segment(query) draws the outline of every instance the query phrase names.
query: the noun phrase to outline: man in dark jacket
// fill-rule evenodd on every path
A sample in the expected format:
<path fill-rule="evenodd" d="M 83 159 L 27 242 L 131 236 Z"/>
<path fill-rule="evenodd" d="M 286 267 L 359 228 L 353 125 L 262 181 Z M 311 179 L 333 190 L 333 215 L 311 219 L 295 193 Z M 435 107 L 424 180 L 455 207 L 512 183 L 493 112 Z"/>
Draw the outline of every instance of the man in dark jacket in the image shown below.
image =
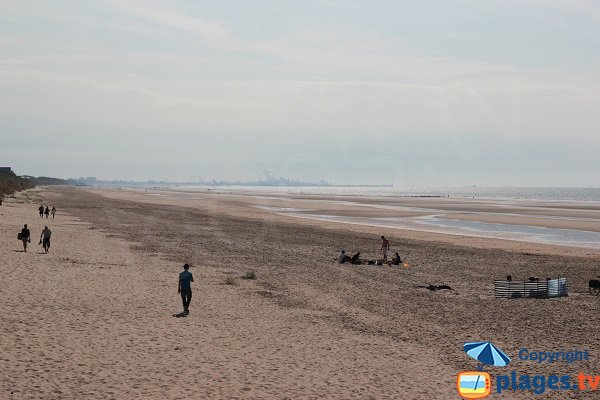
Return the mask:
<path fill-rule="evenodd" d="M 183 265 L 184 270 L 179 275 L 178 293 L 182 294 L 181 295 L 184 310 L 183 314 L 188 315 L 189 313 L 189 306 L 191 301 L 192 295 L 191 284 L 194 280 L 191 272 L 189 272 L 189 266 L 187 263 Z"/>
<path fill-rule="evenodd" d="M 23 245 L 24 252 L 28 251 L 27 250 L 27 243 L 31 243 L 30 235 L 30 231 L 27 227 L 27 224 L 25 224 L 20 234 L 20 240 L 22 241 Z"/>

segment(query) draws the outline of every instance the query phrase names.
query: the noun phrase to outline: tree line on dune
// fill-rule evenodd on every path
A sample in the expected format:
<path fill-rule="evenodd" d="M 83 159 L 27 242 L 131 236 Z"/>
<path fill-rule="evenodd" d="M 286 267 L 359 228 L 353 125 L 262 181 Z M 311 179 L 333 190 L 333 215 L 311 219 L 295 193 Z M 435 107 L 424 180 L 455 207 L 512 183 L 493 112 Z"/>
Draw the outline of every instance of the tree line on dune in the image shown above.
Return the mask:
<path fill-rule="evenodd" d="M 37 186 L 44 185 L 63 185 L 68 183 L 64 180 L 56 178 L 46 177 L 17 176 L 13 171 L 9 171 L 0 174 L 0 198 L 12 195 L 16 192 L 28 189 L 31 189 Z"/>

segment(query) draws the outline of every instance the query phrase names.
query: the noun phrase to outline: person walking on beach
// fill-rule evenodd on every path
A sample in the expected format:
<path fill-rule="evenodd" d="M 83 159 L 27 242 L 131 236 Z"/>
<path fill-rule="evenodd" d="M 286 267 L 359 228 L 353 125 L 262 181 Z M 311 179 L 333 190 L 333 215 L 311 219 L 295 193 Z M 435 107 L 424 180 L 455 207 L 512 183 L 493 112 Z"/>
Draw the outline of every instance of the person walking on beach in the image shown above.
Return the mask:
<path fill-rule="evenodd" d="M 40 237 L 40 244 L 43 244 L 43 247 L 46 254 L 49 253 L 50 244 L 50 240 L 52 232 L 51 231 L 48 227 L 49 226 L 45 226 L 45 227 L 42 231 Z"/>
<path fill-rule="evenodd" d="M 46 206 L 45 209 L 44 213 L 46 217 L 46 219 L 48 219 L 50 212 L 50 210 L 48 206 Z"/>
<path fill-rule="evenodd" d="M 52 217 L 54 220 L 56 212 L 57 211 L 55 207 L 53 205 L 51 212 Z"/>
<path fill-rule="evenodd" d="M 192 297 L 191 282 L 193 282 L 193 276 L 191 272 L 189 272 L 189 266 L 187 263 L 183 265 L 184 270 L 179 275 L 178 293 L 182 294 L 181 295 L 184 311 L 182 312 L 186 315 L 190 314 L 189 313 L 189 307 Z"/>
<path fill-rule="evenodd" d="M 23 243 L 23 246 L 24 252 L 27 252 L 27 243 L 29 243 L 31 242 L 30 235 L 30 231 L 27 226 L 27 224 L 26 223 L 21 231 L 20 236 L 20 237 Z"/>
<path fill-rule="evenodd" d="M 42 205 L 40 205 L 39 210 L 38 208 L 39 212 L 40 218 L 43 218 L 44 210 L 44 206 Z"/>
<path fill-rule="evenodd" d="M 390 244 L 388 240 L 384 237 L 386 236 L 381 236 L 382 241 L 382 245 L 381 250 L 383 254 L 383 260 L 386 261 L 387 261 L 387 254 L 390 248 Z"/>

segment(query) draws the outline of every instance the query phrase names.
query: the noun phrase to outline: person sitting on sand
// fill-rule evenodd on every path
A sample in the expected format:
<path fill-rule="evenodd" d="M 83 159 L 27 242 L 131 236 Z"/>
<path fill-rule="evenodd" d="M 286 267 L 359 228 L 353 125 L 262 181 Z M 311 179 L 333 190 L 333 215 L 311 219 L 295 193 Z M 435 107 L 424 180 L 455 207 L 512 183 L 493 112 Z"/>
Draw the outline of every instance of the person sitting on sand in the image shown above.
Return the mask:
<path fill-rule="evenodd" d="M 394 256 L 390 262 L 387 264 L 391 266 L 392 265 L 398 266 L 399 265 L 402 263 L 401 257 L 400 257 L 398 252 L 396 252 Z"/>
<path fill-rule="evenodd" d="M 345 250 L 341 250 L 341 252 L 337 259 L 338 262 L 342 264 L 346 262 L 352 261 L 351 260 L 351 256 L 350 258 L 347 254 L 346 256 Z"/>
<path fill-rule="evenodd" d="M 51 231 L 48 227 L 49 226 L 45 226 L 45 227 L 42 231 L 40 237 L 40 244 L 43 244 L 43 247 L 46 254 L 49 253 L 50 244 L 50 240 L 52 232 Z"/>
<path fill-rule="evenodd" d="M 190 314 L 189 313 L 189 307 L 192 297 L 191 282 L 193 282 L 193 274 L 189 270 L 189 266 L 187 263 L 183 265 L 184 270 L 179 275 L 178 293 L 182 294 L 181 295 L 184 311 L 182 312 L 186 315 Z"/>
<path fill-rule="evenodd" d="M 53 219 L 55 218 L 56 211 L 57 211 L 55 207 L 53 206 L 51 210 L 51 214 Z"/>
<path fill-rule="evenodd" d="M 383 261 L 387 261 L 387 254 L 390 248 L 390 244 L 388 240 L 383 236 L 381 236 L 382 241 L 382 245 L 381 250 L 383 254 Z"/>
<path fill-rule="evenodd" d="M 362 262 L 360 259 L 360 252 L 358 252 L 352 256 L 351 259 L 351 263 L 355 265 L 359 265 L 363 263 Z"/>
<path fill-rule="evenodd" d="M 23 243 L 23 251 L 26 252 L 27 252 L 27 243 L 31 243 L 30 235 L 30 231 L 27 226 L 27 224 L 25 224 L 21 232 L 20 236 Z"/>

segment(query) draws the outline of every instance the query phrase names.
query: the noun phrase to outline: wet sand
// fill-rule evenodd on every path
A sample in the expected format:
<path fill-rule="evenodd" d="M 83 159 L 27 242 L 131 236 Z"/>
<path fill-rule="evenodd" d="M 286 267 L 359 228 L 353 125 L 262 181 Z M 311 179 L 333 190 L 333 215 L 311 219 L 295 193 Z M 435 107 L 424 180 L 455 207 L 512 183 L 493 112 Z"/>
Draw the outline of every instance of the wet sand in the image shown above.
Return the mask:
<path fill-rule="evenodd" d="M 1 325 L 3 354 L 0 361 L 0 398 L 153 398 L 162 399 L 195 398 L 351 398 L 456 399 L 455 378 L 458 371 L 475 369 L 476 363 L 461 351 L 465 341 L 491 340 L 515 359 L 520 347 L 543 350 L 590 349 L 591 360 L 570 365 L 515 361 L 510 370 L 530 374 L 600 372 L 597 325 L 598 299 L 587 294 L 587 280 L 599 273 L 596 253 L 590 250 L 479 239 L 451 238 L 427 233 L 359 227 L 293 218 L 253 206 L 306 206 L 305 199 L 245 199 L 235 195 L 217 194 L 157 196 L 148 192 L 51 188 L 2 205 L 0 266 L 3 277 Z M 570 297 L 550 300 L 500 300 L 493 298 L 493 280 L 509 274 L 516 279 L 531 276 L 568 276 L 570 284 Z M 21 223 L 29 223 L 35 238 L 43 226 L 35 212 L 40 200 L 58 207 L 57 219 L 49 224 L 54 233 L 51 254 L 21 253 L 15 237 Z M 340 265 L 333 261 L 340 248 L 362 252 L 366 258 L 376 257 L 382 231 L 410 264 L 409 268 Z M 175 287 L 182 262 L 192 263 L 196 282 L 189 318 L 172 317 L 182 309 Z M 453 291 L 430 292 L 419 285 L 448 284 Z M 257 280 L 240 279 L 250 268 L 256 272 Z M 564 398 L 564 392 L 546 393 L 543 398 Z M 513 393 L 510 398 L 537 398 L 533 394 Z M 238 285 L 225 285 L 225 278 L 232 277 Z"/>
<path fill-rule="evenodd" d="M 375 218 L 405 218 L 432 217 L 457 221 L 467 221 L 572 230 L 595 233 L 600 231 L 600 204 L 585 202 L 581 203 L 503 200 L 482 200 L 466 198 L 391 197 L 337 196 L 285 194 L 268 194 L 257 192 L 221 191 L 209 190 L 200 191 L 182 190 L 132 190 L 100 189 L 96 192 L 105 197 L 155 204 L 188 206 L 210 212 L 220 211 L 228 214 L 253 218 L 274 219 L 324 228 L 336 227 L 359 232 L 399 234 L 403 237 L 421 240 L 432 240 L 481 248 L 500 248 L 548 254 L 600 257 L 600 249 L 588 246 L 578 247 L 567 243 L 560 245 L 521 241 L 518 235 L 512 240 L 473 235 L 461 235 L 462 230 L 441 229 L 442 234 L 426 225 L 414 223 L 403 223 L 404 229 L 386 228 L 384 224 L 374 227 L 362 223 L 349 224 L 340 222 L 344 220 Z M 333 217 L 339 221 L 319 221 L 319 216 Z M 281 210 L 298 210 L 294 212 L 281 212 Z"/>

